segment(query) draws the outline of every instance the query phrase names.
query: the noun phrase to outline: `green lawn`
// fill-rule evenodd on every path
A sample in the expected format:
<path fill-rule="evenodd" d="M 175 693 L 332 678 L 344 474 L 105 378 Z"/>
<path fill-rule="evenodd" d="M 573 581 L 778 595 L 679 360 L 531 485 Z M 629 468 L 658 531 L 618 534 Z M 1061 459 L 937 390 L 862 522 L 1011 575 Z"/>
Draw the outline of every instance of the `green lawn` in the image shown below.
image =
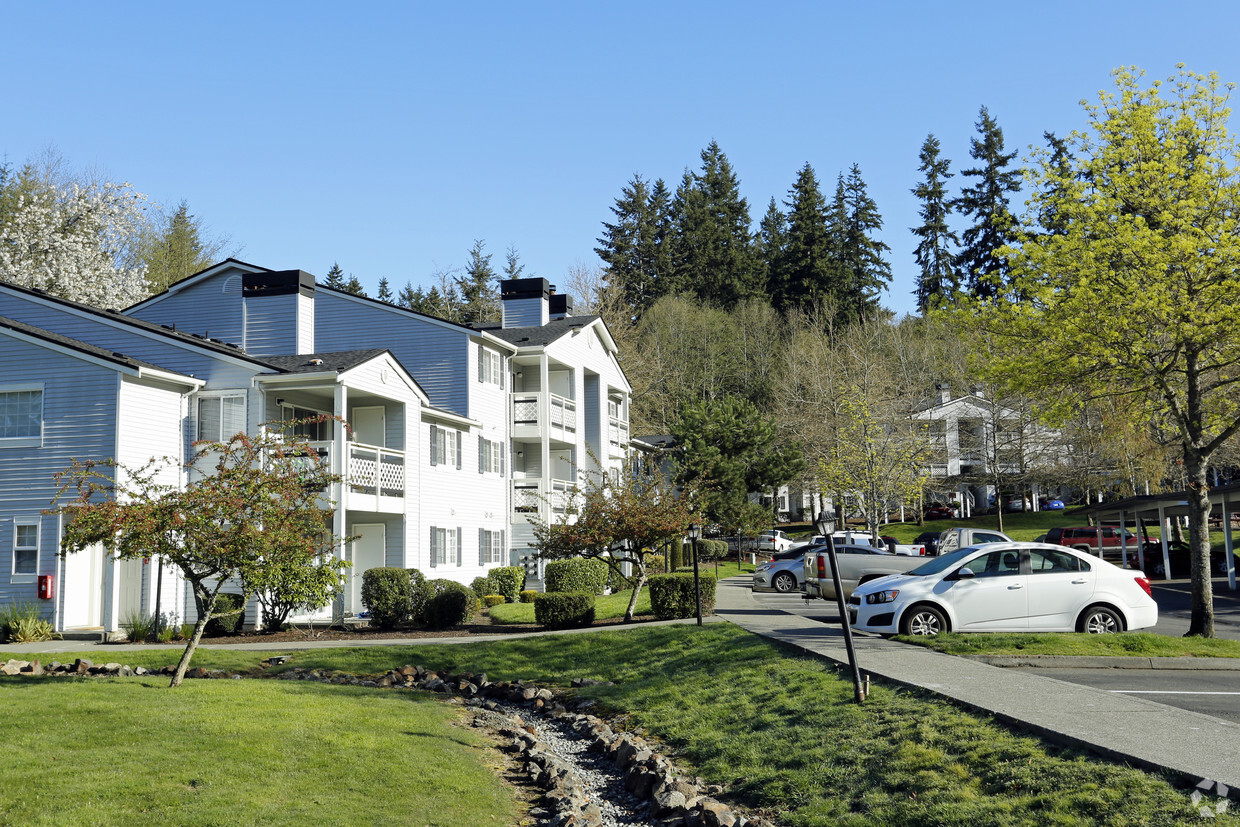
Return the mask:
<path fill-rule="evenodd" d="M 0 680 L 5 710 L 0 719 L 0 742 L 5 743 L 5 759 L 0 768 L 0 823 L 29 825 L 234 824 L 278 825 L 403 823 L 423 825 L 517 824 L 518 806 L 511 791 L 486 767 L 476 731 L 451 725 L 460 709 L 424 696 L 303 682 L 236 680 L 189 681 L 178 690 L 166 690 L 166 679 L 4 679 Z"/>
<path fill-rule="evenodd" d="M 932 638 L 907 637 L 901 636 L 894 639 L 906 643 L 920 645 L 954 655 L 1053 655 L 1098 656 L 1189 657 L 1217 657 L 1240 658 L 1240 641 L 1217 639 L 1171 637 L 1145 632 L 1130 632 L 1116 635 L 1090 635 L 1066 633 L 1005 633 L 971 634 L 949 633 Z"/>
<path fill-rule="evenodd" d="M 1186 792 L 1158 776 L 1043 744 L 917 690 L 877 686 L 863 707 L 851 703 L 852 687 L 830 664 L 786 651 L 726 623 L 704 626 L 650 626 L 586 635 L 566 635 L 472 644 L 313 650 L 294 653 L 292 665 L 368 674 L 407 663 L 485 672 L 493 679 L 522 679 L 564 685 L 577 676 L 615 681 L 615 685 L 579 690 L 627 717 L 627 724 L 659 739 L 708 781 L 725 785 L 750 805 L 775 810 L 782 825 L 1172 824 L 1196 820 Z M 189 776 L 179 770 L 187 755 L 168 761 L 163 745 L 181 738 L 215 744 L 215 763 L 228 742 L 228 767 L 213 776 L 249 788 L 251 775 L 265 779 L 279 761 L 264 747 L 248 748 L 236 708 L 196 711 L 218 691 L 240 704 L 251 687 L 259 709 L 296 689 L 292 729 L 305 729 L 302 697 L 341 699 L 339 717 L 313 731 L 333 733 L 327 749 L 344 749 L 364 693 L 251 681 L 190 682 L 186 689 L 169 691 L 144 681 L 109 680 L 96 685 L 87 699 L 103 696 L 112 712 L 109 726 L 123 733 L 115 742 L 142 741 L 128 748 L 158 759 L 172 783 L 183 786 L 215 764 L 201 765 Z M 44 766 L 54 758 L 73 767 L 51 785 L 15 778 L 11 760 L 0 771 L 0 790 L 54 788 L 61 802 L 59 783 L 75 783 L 73 776 L 111 773 L 112 756 L 75 733 L 100 729 L 88 721 L 94 704 L 74 705 L 73 694 L 83 686 L 9 680 L 0 685 L 7 698 L 5 733 L 16 754 L 33 749 L 39 758 L 21 763 Z M 196 735 L 145 713 L 147 708 L 192 708 L 206 731 Z M 431 756 L 459 745 L 459 737 L 397 724 L 390 733 L 398 739 L 420 733 Z M 324 788 L 374 768 L 377 753 L 361 748 L 354 759 L 334 754 L 333 761 L 343 767 Z M 131 766 L 103 787 L 130 789 L 127 793 L 100 792 L 112 801 L 140 798 L 139 770 Z M 392 763 L 406 750 L 384 749 L 381 753 L 383 783 L 408 771 Z M 373 707 L 404 723 L 413 703 L 376 699 Z M 309 738 L 278 754 L 316 761 L 317 742 Z M 232 666 L 257 663 L 262 653 L 234 653 Z M 195 795 L 182 791 L 188 814 L 198 815 Z M 406 813 L 384 799 L 377 805 L 383 813 Z M 1214 823 L 1238 825 L 1237 816 L 1223 814 Z M 0 821 L 23 821 L 14 814 L 0 813 Z M 318 813 L 317 821 L 348 820 Z M 44 721 L 27 736 L 30 720 Z M 211 651 L 204 661 L 227 657 Z"/>

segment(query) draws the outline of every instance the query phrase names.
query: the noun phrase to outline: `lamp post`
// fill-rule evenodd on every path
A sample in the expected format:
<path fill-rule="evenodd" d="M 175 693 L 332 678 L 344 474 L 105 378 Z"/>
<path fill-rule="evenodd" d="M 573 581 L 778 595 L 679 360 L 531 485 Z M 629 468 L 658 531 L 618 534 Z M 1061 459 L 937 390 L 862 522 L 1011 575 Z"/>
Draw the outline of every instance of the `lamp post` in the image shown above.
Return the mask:
<path fill-rule="evenodd" d="M 694 570 L 694 581 L 696 604 L 696 613 L 697 625 L 701 626 L 703 623 L 702 614 L 700 584 L 698 549 L 698 541 L 702 532 L 702 528 L 700 524 L 694 523 L 690 525 L 688 530 L 692 545 L 693 562 Z"/>
<path fill-rule="evenodd" d="M 857 662 L 851 632 L 851 626 L 845 603 L 842 586 L 838 570 L 834 540 L 829 531 L 830 521 L 825 512 L 821 512 L 815 520 L 815 526 L 819 534 L 824 537 L 828 556 L 832 572 L 832 578 L 849 662 L 854 683 L 855 699 L 859 705 L 864 701 L 865 695 Z"/>

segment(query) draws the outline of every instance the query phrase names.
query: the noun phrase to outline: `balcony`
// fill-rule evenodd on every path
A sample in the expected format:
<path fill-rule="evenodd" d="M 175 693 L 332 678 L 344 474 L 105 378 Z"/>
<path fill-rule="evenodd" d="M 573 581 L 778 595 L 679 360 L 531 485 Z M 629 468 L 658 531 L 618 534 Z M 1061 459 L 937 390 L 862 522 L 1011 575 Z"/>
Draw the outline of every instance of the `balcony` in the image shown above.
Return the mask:
<path fill-rule="evenodd" d="M 553 393 L 513 395 L 513 413 L 514 437 L 539 438 L 546 436 L 558 438 L 565 441 L 575 442 L 578 423 L 577 405 L 574 400 Z"/>
<path fill-rule="evenodd" d="M 626 455 L 629 439 L 629 425 L 627 421 L 614 417 L 609 417 L 609 448 L 611 457 L 622 457 Z"/>
<path fill-rule="evenodd" d="M 561 480 L 551 480 L 549 487 L 546 482 L 539 480 L 513 480 L 512 506 L 514 514 L 536 516 L 546 514 L 549 508 L 551 513 L 561 515 L 567 513 L 571 505 L 577 487 L 572 482 Z"/>
<path fill-rule="evenodd" d="M 349 442 L 347 446 L 343 475 L 347 493 L 340 504 L 351 510 L 403 513 L 405 490 L 405 452 L 361 443 Z M 334 443 L 327 441 L 309 443 L 322 459 L 326 460 L 330 467 L 333 456 Z"/>

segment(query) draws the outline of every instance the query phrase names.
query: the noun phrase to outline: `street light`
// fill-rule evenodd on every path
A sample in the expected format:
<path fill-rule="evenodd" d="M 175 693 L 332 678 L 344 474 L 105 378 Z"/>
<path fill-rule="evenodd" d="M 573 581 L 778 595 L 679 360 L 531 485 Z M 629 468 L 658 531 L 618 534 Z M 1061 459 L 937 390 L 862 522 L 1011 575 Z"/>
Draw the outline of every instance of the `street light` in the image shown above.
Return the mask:
<path fill-rule="evenodd" d="M 699 626 L 703 625 L 701 601 L 700 581 L 698 551 L 698 541 L 702 532 L 702 528 L 700 524 L 694 523 L 689 526 L 688 530 L 692 545 L 693 562 L 694 570 L 694 580 L 696 603 L 696 619 Z"/>
<path fill-rule="evenodd" d="M 837 605 L 843 630 L 846 648 L 854 684 L 855 699 L 858 704 L 862 703 L 865 697 L 854 649 L 850 623 L 846 608 L 837 562 L 834 539 L 829 531 L 832 523 L 825 511 L 821 511 L 815 521 L 816 532 L 823 536 L 830 564 Z"/>

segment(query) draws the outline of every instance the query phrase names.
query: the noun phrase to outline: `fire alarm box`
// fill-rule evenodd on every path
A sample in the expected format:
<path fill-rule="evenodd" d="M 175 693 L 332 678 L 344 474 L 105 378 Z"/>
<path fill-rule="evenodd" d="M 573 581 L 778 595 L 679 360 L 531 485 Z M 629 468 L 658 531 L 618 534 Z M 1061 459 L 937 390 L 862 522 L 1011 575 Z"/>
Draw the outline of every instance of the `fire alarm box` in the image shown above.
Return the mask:
<path fill-rule="evenodd" d="M 48 600 L 53 598 L 53 575 L 39 575 L 37 579 L 38 598 Z"/>

